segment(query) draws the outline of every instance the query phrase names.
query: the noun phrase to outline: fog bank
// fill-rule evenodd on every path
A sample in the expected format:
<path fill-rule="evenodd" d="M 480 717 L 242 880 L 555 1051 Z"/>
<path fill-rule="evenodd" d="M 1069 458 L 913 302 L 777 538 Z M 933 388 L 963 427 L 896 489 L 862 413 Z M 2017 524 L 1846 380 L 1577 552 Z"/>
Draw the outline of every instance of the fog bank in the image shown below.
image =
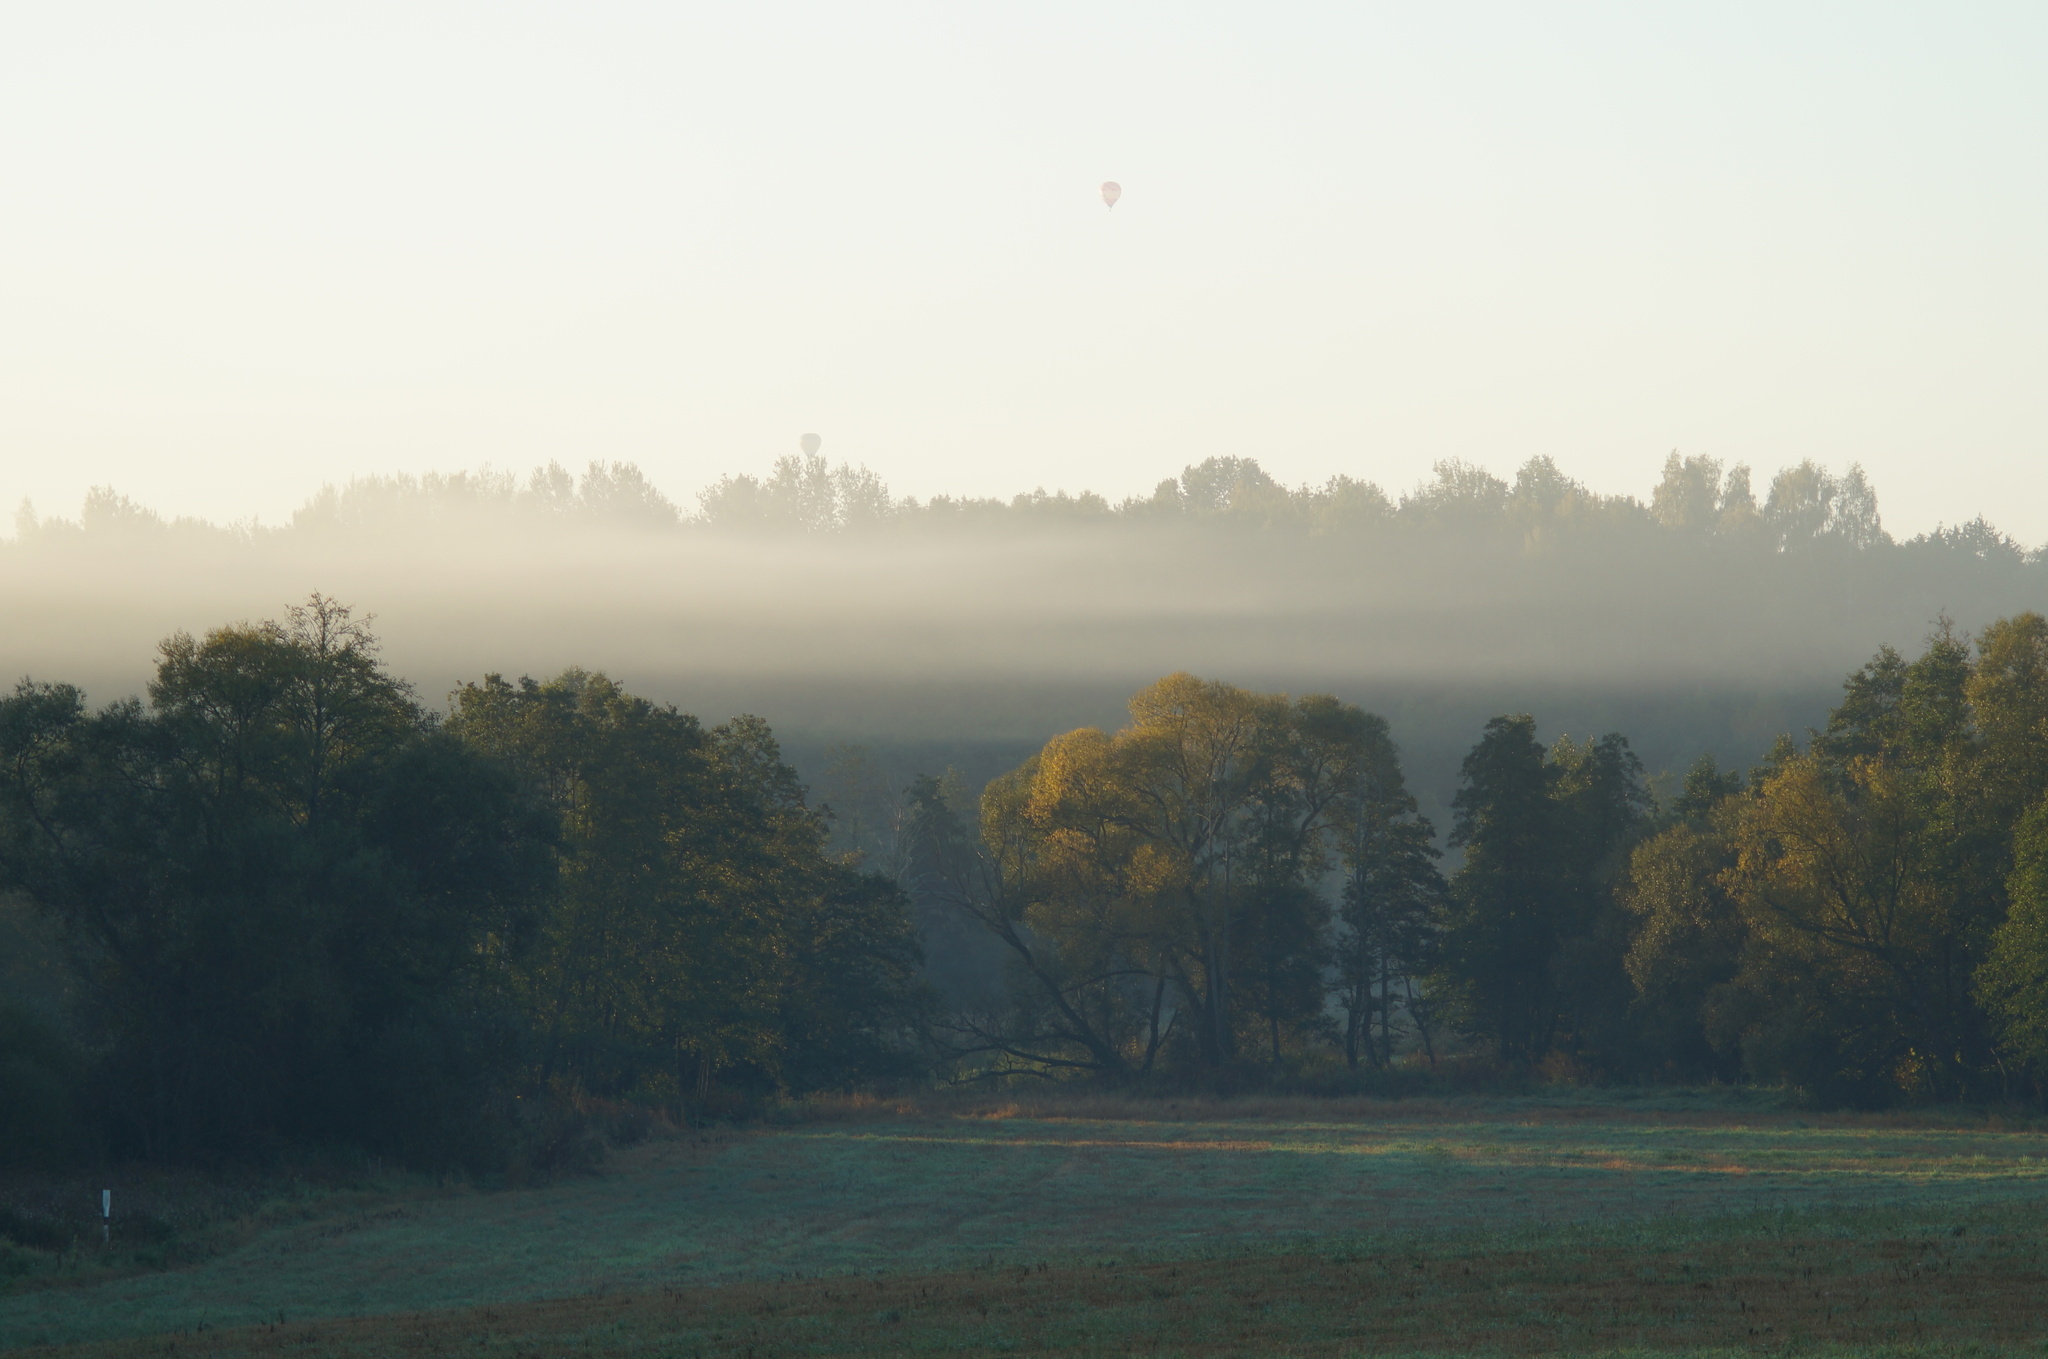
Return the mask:
<path fill-rule="evenodd" d="M 1402 740 L 1438 764 L 1492 711 L 1530 709 L 1556 729 L 1629 728 L 1653 768 L 1688 744 L 1735 757 L 1818 715 L 1839 679 L 1883 644 L 1912 649 L 1943 616 L 1965 631 L 2048 600 L 2048 565 L 1983 523 L 1894 543 L 1860 474 L 1789 468 L 1758 498 L 1744 469 L 1673 457 L 1652 504 L 1590 494 L 1541 459 L 1510 485 L 1459 463 L 1397 501 L 1365 482 L 1283 489 L 1246 460 L 1212 460 L 1119 507 L 1088 496 L 1021 495 L 1010 502 L 894 501 L 872 473 L 790 458 L 765 482 L 728 477 L 687 517 L 629 467 L 595 465 L 579 479 L 562 472 L 362 482 L 325 493 L 283 529 L 264 531 L 165 521 L 106 492 L 75 522 L 26 519 L 0 551 L 0 663 L 10 675 L 81 683 L 97 701 L 141 691 L 161 637 L 275 615 L 316 590 L 373 614 L 389 661 L 429 702 L 486 673 L 547 675 L 578 664 L 715 719 L 746 709 L 767 716 L 797 751 L 857 740 L 973 764 L 972 751 L 1019 750 L 1077 723 L 1115 724 L 1124 694 L 1175 669 L 1286 690 L 1327 689 L 1387 712 Z"/>

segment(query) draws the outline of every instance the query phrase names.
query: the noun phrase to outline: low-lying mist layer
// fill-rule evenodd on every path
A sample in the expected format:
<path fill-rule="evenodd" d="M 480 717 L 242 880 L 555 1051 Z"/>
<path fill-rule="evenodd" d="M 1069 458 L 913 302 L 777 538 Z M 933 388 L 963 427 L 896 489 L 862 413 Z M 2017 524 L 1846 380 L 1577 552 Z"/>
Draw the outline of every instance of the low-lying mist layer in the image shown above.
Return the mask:
<path fill-rule="evenodd" d="M 1397 499 L 1365 480 L 1287 489 L 1247 459 L 1211 459 L 1129 502 L 1037 491 L 1010 500 L 896 499 L 872 472 L 791 456 L 765 478 L 725 477 L 687 515 L 629 464 L 592 464 L 580 478 L 553 464 L 522 479 L 501 471 L 367 479 L 323 491 L 279 528 L 167 521 L 107 489 L 93 493 L 77 522 L 22 513 L 0 556 L 0 668 L 80 684 L 100 700 L 138 691 L 162 636 L 270 614 L 316 590 L 375 615 L 392 664 L 431 698 L 486 672 L 545 675 L 581 664 L 713 718 L 744 710 L 767 715 L 797 751 L 850 740 L 919 746 L 971 765 L 981 744 L 1026 745 L 1073 725 L 1116 722 L 1124 694 L 1157 675 L 1183 669 L 1274 689 L 1327 689 L 1390 714 L 1428 795 L 1433 749 L 1461 750 L 1489 713 L 1527 707 L 1576 731 L 1629 729 L 1655 769 L 1663 744 L 1679 762 L 1706 748 L 1737 759 L 1759 752 L 1775 732 L 1818 718 L 1840 677 L 1884 643 L 1912 648 L 1944 614 L 1965 631 L 2048 600 L 2048 564 L 1982 521 L 1895 542 L 1860 469 L 1787 468 L 1759 495 L 1746 468 L 1672 455 L 1649 502 L 1592 494 L 1545 458 L 1530 461 L 1511 484 L 1467 463 L 1440 464 L 1434 480 Z"/>

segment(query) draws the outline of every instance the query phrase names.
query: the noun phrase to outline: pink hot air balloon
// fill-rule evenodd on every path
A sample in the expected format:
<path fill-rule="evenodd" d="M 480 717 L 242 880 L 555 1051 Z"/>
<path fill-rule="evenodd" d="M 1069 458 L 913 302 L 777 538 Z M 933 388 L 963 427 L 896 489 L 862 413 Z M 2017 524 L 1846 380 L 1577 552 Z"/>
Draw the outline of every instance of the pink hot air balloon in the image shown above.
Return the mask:
<path fill-rule="evenodd" d="M 1119 183 L 1112 181 L 1106 181 L 1101 186 L 1101 196 L 1108 207 L 1113 208 L 1122 194 Z"/>
<path fill-rule="evenodd" d="M 800 443 L 801 450 L 807 456 L 815 456 L 821 445 L 820 436 L 815 433 L 806 433 L 801 436 Z"/>

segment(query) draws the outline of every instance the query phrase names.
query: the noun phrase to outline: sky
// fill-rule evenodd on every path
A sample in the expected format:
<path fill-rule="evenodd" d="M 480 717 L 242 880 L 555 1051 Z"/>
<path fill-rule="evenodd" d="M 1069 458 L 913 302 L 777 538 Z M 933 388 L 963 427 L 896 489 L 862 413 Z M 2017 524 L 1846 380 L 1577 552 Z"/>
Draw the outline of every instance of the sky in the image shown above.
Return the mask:
<path fill-rule="evenodd" d="M 1254 456 L 1285 482 L 1365 476 L 1398 493 L 1450 456 L 1505 472 L 1541 453 L 1598 490 L 1646 495 L 1671 449 L 1772 469 L 1802 459 L 1866 466 L 1895 534 L 1983 515 L 2032 545 L 2048 539 L 2048 5 L 2028 4 L 960 4 L 106 3 L 0 6 L 0 498 L 67 515 L 100 483 L 168 513 L 278 522 L 322 485 L 362 474 L 631 459 L 683 504 L 723 473 L 760 472 L 815 430 L 828 457 L 873 467 L 900 494 L 1006 495 L 1038 486 L 1130 495 L 1208 455 Z"/>

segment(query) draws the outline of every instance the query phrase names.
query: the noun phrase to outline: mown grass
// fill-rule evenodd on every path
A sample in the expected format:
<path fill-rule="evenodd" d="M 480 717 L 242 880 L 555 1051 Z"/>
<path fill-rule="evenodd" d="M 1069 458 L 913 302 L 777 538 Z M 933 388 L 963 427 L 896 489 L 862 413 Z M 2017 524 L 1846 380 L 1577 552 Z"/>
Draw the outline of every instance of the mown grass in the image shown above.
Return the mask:
<path fill-rule="evenodd" d="M 2033 1222 L 2009 1209 L 1918 1221 L 1780 1222 L 1682 1243 L 1616 1245 L 1595 1233 L 1563 1231 L 1515 1250 L 1464 1246 L 1239 1254 L 1181 1260 L 992 1264 L 961 1270 L 659 1289 L 336 1321 L 293 1321 L 88 1345 L 65 1351 L 82 1359 L 161 1353 L 350 1355 L 368 1359 L 448 1353 L 738 1356 L 900 1354 L 1155 1355 L 1632 1352 L 2038 1353 L 2048 1262 Z"/>
<path fill-rule="evenodd" d="M 217 1353 L 417 1354 L 461 1347 L 483 1353 L 717 1354 L 992 1353 L 1329 1353 L 1486 1348 L 1511 1353 L 1568 1349 L 1992 1344 L 2025 1349 L 2047 1333 L 2048 1137 L 2037 1131 L 1921 1119 L 1813 1119 L 1770 1110 L 1615 1106 L 1580 1099 L 1270 1107 L 1151 1102 L 840 1110 L 774 1130 L 640 1148 L 597 1177 L 545 1189 L 454 1197 L 271 1230 L 217 1258 L 174 1272 L 0 1296 L 0 1345 L 87 1344 L 89 1354 L 162 1353 L 162 1341 Z"/>

